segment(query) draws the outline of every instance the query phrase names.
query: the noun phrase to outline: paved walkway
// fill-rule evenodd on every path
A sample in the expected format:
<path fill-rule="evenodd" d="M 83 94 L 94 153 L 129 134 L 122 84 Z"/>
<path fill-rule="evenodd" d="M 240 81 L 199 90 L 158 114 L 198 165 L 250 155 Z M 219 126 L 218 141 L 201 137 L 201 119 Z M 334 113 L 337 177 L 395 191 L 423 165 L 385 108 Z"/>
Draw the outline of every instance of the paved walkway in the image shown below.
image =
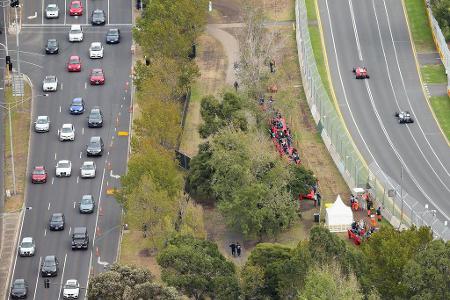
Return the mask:
<path fill-rule="evenodd" d="M 21 213 L 6 213 L 0 216 L 2 225 L 1 239 L 0 256 L 0 299 L 5 299 L 8 291 L 9 291 L 8 282 L 9 275 L 11 271 L 12 261 L 16 250 L 15 246 L 17 241 L 20 222 Z"/>

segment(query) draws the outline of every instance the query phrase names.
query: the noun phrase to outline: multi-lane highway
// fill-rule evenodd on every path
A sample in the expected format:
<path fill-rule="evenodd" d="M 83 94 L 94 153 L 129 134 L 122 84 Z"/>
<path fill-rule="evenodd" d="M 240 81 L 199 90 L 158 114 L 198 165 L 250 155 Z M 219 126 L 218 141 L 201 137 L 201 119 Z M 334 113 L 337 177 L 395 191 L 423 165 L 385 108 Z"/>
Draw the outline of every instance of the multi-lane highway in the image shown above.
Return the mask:
<path fill-rule="evenodd" d="M 423 206 L 428 203 L 430 210 L 437 210 L 437 217 L 442 221 L 449 220 L 450 212 L 450 148 L 438 127 L 422 90 L 416 66 L 407 26 L 401 2 L 396 0 L 364 1 L 340 0 L 319 0 L 319 5 L 331 75 L 338 102 L 347 126 L 363 156 L 371 167 L 379 167 L 393 180 L 398 184 L 402 184 L 405 196 L 414 198 Z M 414 124 L 400 125 L 394 115 L 394 111 L 409 110 L 415 120 Z M 351 68 L 364 65 L 369 71 L 370 79 L 356 80 Z"/>
<path fill-rule="evenodd" d="M 26 205 L 33 208 L 26 211 L 19 239 L 31 235 L 36 241 L 37 251 L 34 257 L 15 257 L 12 279 L 24 278 L 29 286 L 29 299 L 62 299 L 61 285 L 68 279 L 77 279 L 82 287 L 86 287 L 89 276 L 102 271 L 105 263 L 112 263 L 116 259 L 120 233 L 121 207 L 107 191 L 119 185 L 118 175 L 125 173 L 128 147 L 128 136 L 118 136 L 119 131 L 128 132 L 130 117 L 131 30 L 132 16 L 131 2 L 119 0 L 83 0 L 84 15 L 76 18 L 68 15 L 69 0 L 30 0 L 22 2 L 22 29 L 20 33 L 21 69 L 32 80 L 34 93 L 33 110 L 33 120 L 39 115 L 49 115 L 51 122 L 50 133 L 31 133 L 31 143 L 28 168 L 30 172 L 35 165 L 44 165 L 50 174 L 46 184 L 28 184 L 26 191 Z M 59 274 L 51 279 L 50 288 L 46 289 L 40 273 L 40 263 L 45 255 L 56 255 L 59 260 Z M 89 250 L 71 251 L 71 233 L 76 226 L 88 227 L 90 238 Z M 105 144 L 105 151 L 102 157 L 87 158 L 85 150 L 91 136 L 101 136 Z M 104 128 L 88 128 L 87 116 L 92 106 L 101 106 L 104 118 Z M 82 215 L 78 211 L 78 204 L 83 194 L 92 194 L 97 204 L 95 213 Z M 66 225 L 65 231 L 49 232 L 48 227 L 48 218 L 55 212 L 65 213 Z M 57 132 L 63 123 L 73 123 L 76 131 L 75 142 L 59 142 Z M 91 86 L 88 79 L 89 69 L 99 66 L 105 70 L 106 82 L 104 86 Z M 81 179 L 79 167 L 85 160 L 95 160 L 97 167 L 97 176 L 93 179 Z M 42 80 L 47 75 L 56 75 L 59 80 L 59 89 L 42 98 Z M 55 164 L 62 159 L 72 160 L 72 177 L 55 178 Z M 84 41 L 80 43 L 68 43 L 69 24 L 82 24 L 84 32 Z M 74 97 L 83 97 L 87 111 L 82 115 L 70 115 L 67 108 Z M 96 8 L 106 11 L 107 25 L 94 27 L 90 25 L 90 14 Z M 96 40 L 104 44 L 104 59 L 89 59 L 89 45 Z M 121 32 L 121 43 L 114 45 L 105 45 L 105 35 L 108 28 L 119 28 Z M 80 55 L 83 67 L 80 73 L 68 73 L 67 62 L 70 55 Z M 45 7 L 50 3 L 56 3 L 60 9 L 59 19 L 48 20 L 43 17 Z M 56 38 L 59 42 L 59 55 L 45 55 L 44 47 L 48 38 Z M 11 49 L 15 50 L 15 45 L 10 45 Z"/>

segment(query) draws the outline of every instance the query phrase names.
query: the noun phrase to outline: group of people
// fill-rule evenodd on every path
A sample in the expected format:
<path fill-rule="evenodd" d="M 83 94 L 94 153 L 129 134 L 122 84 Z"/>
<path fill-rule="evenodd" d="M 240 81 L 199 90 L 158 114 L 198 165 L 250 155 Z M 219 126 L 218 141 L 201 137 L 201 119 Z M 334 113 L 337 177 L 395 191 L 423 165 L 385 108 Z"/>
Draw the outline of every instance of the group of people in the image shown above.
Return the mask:
<path fill-rule="evenodd" d="M 275 114 L 271 121 L 271 128 L 270 133 L 273 140 L 277 148 L 281 155 L 287 155 L 294 163 L 299 164 L 300 160 L 299 154 L 297 149 L 293 147 L 293 143 L 292 136 L 290 130 L 286 125 L 285 119 L 282 117 L 280 112 L 275 112 Z"/>
<path fill-rule="evenodd" d="M 366 202 L 367 212 L 367 216 L 370 217 L 374 214 L 372 213 L 375 212 L 377 217 L 377 220 L 380 221 L 382 220 L 381 207 L 380 205 L 376 210 L 372 199 L 370 198 L 368 193 L 367 192 L 361 195 L 361 200 Z M 358 199 L 359 198 L 352 194 L 350 196 L 350 202 L 352 210 L 357 211 L 362 208 Z"/>
<path fill-rule="evenodd" d="M 354 221 L 351 225 L 351 230 L 354 234 L 358 235 L 362 239 L 368 239 L 371 235 L 377 229 L 373 226 L 369 226 L 365 223 L 363 219 L 360 219 L 358 222 Z"/>
<path fill-rule="evenodd" d="M 229 246 L 231 249 L 231 253 L 233 257 L 237 257 L 236 256 L 240 257 L 241 253 L 241 246 L 238 241 L 237 243 L 236 241 L 236 243 L 232 242 Z"/>

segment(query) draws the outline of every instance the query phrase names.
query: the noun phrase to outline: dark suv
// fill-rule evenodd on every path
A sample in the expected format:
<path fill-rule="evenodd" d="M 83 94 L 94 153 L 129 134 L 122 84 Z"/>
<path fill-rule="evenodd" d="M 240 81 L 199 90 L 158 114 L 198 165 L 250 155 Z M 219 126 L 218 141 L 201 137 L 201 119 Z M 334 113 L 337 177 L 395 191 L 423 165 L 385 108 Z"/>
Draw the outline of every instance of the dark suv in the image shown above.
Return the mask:
<path fill-rule="evenodd" d="M 86 249 L 88 248 L 89 240 L 88 232 L 86 227 L 75 227 L 72 236 L 72 250 L 79 249 Z"/>
<path fill-rule="evenodd" d="M 48 39 L 46 44 L 45 49 L 46 54 L 58 54 L 59 50 L 59 44 L 57 40 L 55 39 Z"/>
<path fill-rule="evenodd" d="M 53 255 L 48 255 L 50 256 L 45 256 L 45 257 L 41 265 L 41 273 L 42 277 L 52 277 L 57 276 L 58 270 L 58 259 Z"/>
<path fill-rule="evenodd" d="M 92 108 L 88 117 L 88 127 L 93 128 L 98 128 L 103 126 L 103 116 L 100 108 L 99 107 L 96 107 Z"/>
<path fill-rule="evenodd" d="M 93 136 L 95 137 L 91 137 L 90 140 L 89 144 L 87 146 L 86 153 L 87 151 L 87 156 L 102 156 L 103 152 L 104 144 L 102 138 L 98 136 Z"/>

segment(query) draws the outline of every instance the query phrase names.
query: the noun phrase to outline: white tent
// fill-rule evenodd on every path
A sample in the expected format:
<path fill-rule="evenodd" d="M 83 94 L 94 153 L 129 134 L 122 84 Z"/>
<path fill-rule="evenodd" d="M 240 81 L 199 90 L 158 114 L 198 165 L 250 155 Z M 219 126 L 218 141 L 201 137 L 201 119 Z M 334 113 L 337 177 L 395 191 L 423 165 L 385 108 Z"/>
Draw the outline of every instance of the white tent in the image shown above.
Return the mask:
<path fill-rule="evenodd" d="M 353 221 L 353 215 L 352 211 L 350 207 L 345 205 L 342 201 L 340 195 L 338 195 L 336 200 L 330 208 L 326 208 L 326 225 L 331 232 L 345 232 L 351 225 Z"/>

